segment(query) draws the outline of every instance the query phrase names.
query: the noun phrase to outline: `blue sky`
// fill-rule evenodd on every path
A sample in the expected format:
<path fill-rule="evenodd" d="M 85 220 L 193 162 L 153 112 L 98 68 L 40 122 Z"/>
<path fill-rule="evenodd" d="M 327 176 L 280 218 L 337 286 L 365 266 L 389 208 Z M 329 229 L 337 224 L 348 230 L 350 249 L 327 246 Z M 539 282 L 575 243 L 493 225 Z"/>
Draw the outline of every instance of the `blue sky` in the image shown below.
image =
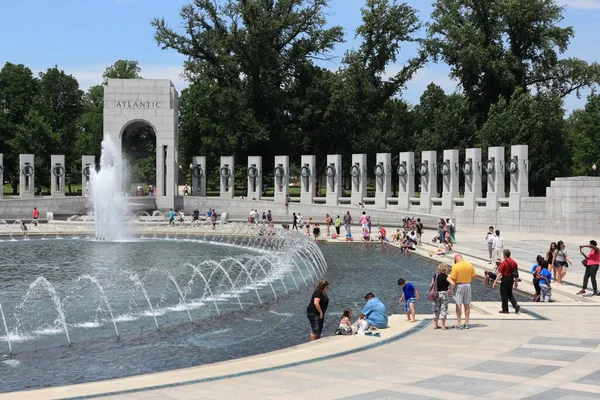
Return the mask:
<path fill-rule="evenodd" d="M 22 0 L 17 1 L 1 0 L 0 5 L 0 63 L 10 62 L 26 64 L 36 73 L 54 65 L 77 77 L 83 90 L 101 82 L 101 75 L 105 68 L 118 59 L 139 60 L 144 78 L 170 78 L 181 91 L 186 85 L 181 76 L 183 58 L 177 52 L 160 50 L 153 38 L 153 31 L 149 22 L 154 17 L 164 17 L 173 26 L 177 27 L 180 23 L 179 11 L 182 5 L 188 4 L 190 0 Z M 557 0 L 561 4 L 566 5 L 564 25 L 574 26 L 576 34 L 566 55 L 592 61 L 600 60 L 600 33 L 596 21 L 600 21 L 600 0 Z M 365 0 L 330 0 L 329 23 L 345 27 L 347 42 L 338 46 L 332 54 L 339 59 L 349 47 L 355 46 L 353 30 L 361 23 L 360 9 Z M 415 104 L 427 85 L 433 81 L 448 91 L 454 91 L 457 85 L 448 76 L 448 66 L 429 64 L 416 75 L 403 94 L 408 101 Z M 421 19 L 427 22 L 433 0 L 406 0 L 409 4 L 419 10 Z M 572 96 L 566 99 L 566 107 L 570 110 L 584 105 L 585 101 Z M 415 54 L 414 49 L 408 49 L 400 55 L 399 63 Z M 389 68 L 391 73 L 400 68 L 400 64 Z M 336 68 L 335 63 L 331 63 L 330 68 Z"/>

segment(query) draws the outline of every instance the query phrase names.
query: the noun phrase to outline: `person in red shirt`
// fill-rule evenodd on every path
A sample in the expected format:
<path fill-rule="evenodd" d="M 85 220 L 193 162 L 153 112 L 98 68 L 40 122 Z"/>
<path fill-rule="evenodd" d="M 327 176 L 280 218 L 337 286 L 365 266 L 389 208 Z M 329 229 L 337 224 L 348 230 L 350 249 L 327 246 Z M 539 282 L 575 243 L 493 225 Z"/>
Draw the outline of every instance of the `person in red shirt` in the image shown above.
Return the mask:
<path fill-rule="evenodd" d="M 589 245 L 583 245 L 579 247 L 580 252 L 585 258 L 585 264 L 586 270 L 584 275 L 582 288 L 580 292 L 576 294 L 582 295 L 586 294 L 586 292 L 588 281 L 591 277 L 593 291 L 593 295 L 600 295 L 600 292 L 598 292 L 597 287 L 596 275 L 598 271 L 600 264 L 600 250 L 597 246 L 597 242 L 594 240 L 590 240 Z M 586 255 L 583 251 L 584 248 L 591 248 L 590 252 Z"/>
<path fill-rule="evenodd" d="M 513 275 L 513 272 L 516 271 L 516 275 L 518 278 L 518 266 L 515 260 L 512 259 L 510 250 L 507 249 L 503 250 L 504 260 L 500 264 L 498 268 L 498 274 L 492 286 L 494 289 L 498 281 L 501 280 L 500 290 L 502 305 L 502 309 L 500 313 L 505 314 L 509 313 L 508 304 L 509 300 L 514 307 L 515 313 L 519 313 L 520 308 L 512 292 L 513 288 L 518 288 L 518 282 Z"/>
<path fill-rule="evenodd" d="M 33 219 L 32 223 L 36 226 L 38 225 L 39 212 L 36 207 L 34 207 L 33 214 Z"/>

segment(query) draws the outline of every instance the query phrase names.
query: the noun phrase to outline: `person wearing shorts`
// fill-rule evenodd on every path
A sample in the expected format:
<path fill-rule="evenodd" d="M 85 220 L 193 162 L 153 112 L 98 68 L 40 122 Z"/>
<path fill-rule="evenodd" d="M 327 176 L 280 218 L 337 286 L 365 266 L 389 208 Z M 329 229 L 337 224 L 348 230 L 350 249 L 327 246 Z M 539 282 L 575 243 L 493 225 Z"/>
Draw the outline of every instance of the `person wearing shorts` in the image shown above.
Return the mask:
<path fill-rule="evenodd" d="M 471 283 L 476 274 L 475 270 L 472 264 L 464 260 L 461 254 L 455 254 L 454 259 L 455 263 L 450 274 L 450 278 L 456 283 L 454 295 L 456 306 L 456 312 L 457 324 L 454 329 L 469 329 L 470 308 L 471 300 Z M 463 308 L 464 308 L 465 324 L 461 326 L 461 320 Z"/>
<path fill-rule="evenodd" d="M 329 299 L 327 295 L 327 291 L 330 285 L 326 280 L 321 280 L 317 285 L 311 297 L 310 303 L 307 308 L 307 317 L 309 321 L 311 329 L 310 339 L 311 341 L 318 340 L 321 336 L 323 328 L 325 313 L 328 307 Z"/>

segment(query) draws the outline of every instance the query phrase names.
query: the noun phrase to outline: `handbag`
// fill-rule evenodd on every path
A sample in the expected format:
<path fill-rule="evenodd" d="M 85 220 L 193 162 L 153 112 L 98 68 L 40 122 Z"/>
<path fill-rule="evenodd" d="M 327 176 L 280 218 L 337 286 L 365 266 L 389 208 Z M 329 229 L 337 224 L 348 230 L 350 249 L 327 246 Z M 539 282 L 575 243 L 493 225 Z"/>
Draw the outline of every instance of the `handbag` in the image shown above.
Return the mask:
<path fill-rule="evenodd" d="M 433 278 L 432 279 L 430 288 L 428 294 L 427 298 L 431 301 L 435 301 L 439 298 L 439 294 L 437 288 L 437 280 L 438 274 L 435 274 Z"/>
<path fill-rule="evenodd" d="M 519 272 L 517 267 L 516 267 L 511 270 L 511 275 L 514 279 L 518 279 L 519 277 Z"/>

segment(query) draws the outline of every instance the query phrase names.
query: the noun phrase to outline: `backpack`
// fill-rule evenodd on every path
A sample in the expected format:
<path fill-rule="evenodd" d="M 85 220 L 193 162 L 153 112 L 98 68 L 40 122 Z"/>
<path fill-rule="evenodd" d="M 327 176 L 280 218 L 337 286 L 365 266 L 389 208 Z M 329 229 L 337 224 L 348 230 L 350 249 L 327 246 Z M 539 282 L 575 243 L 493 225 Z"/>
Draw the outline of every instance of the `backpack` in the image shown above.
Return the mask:
<path fill-rule="evenodd" d="M 430 288 L 427 296 L 428 300 L 432 301 L 436 301 L 437 300 L 439 296 L 437 288 L 437 280 L 438 274 L 435 274 L 432 279 Z"/>
<path fill-rule="evenodd" d="M 452 223 L 449 227 L 449 232 L 451 233 L 455 233 L 455 227 Z"/>

